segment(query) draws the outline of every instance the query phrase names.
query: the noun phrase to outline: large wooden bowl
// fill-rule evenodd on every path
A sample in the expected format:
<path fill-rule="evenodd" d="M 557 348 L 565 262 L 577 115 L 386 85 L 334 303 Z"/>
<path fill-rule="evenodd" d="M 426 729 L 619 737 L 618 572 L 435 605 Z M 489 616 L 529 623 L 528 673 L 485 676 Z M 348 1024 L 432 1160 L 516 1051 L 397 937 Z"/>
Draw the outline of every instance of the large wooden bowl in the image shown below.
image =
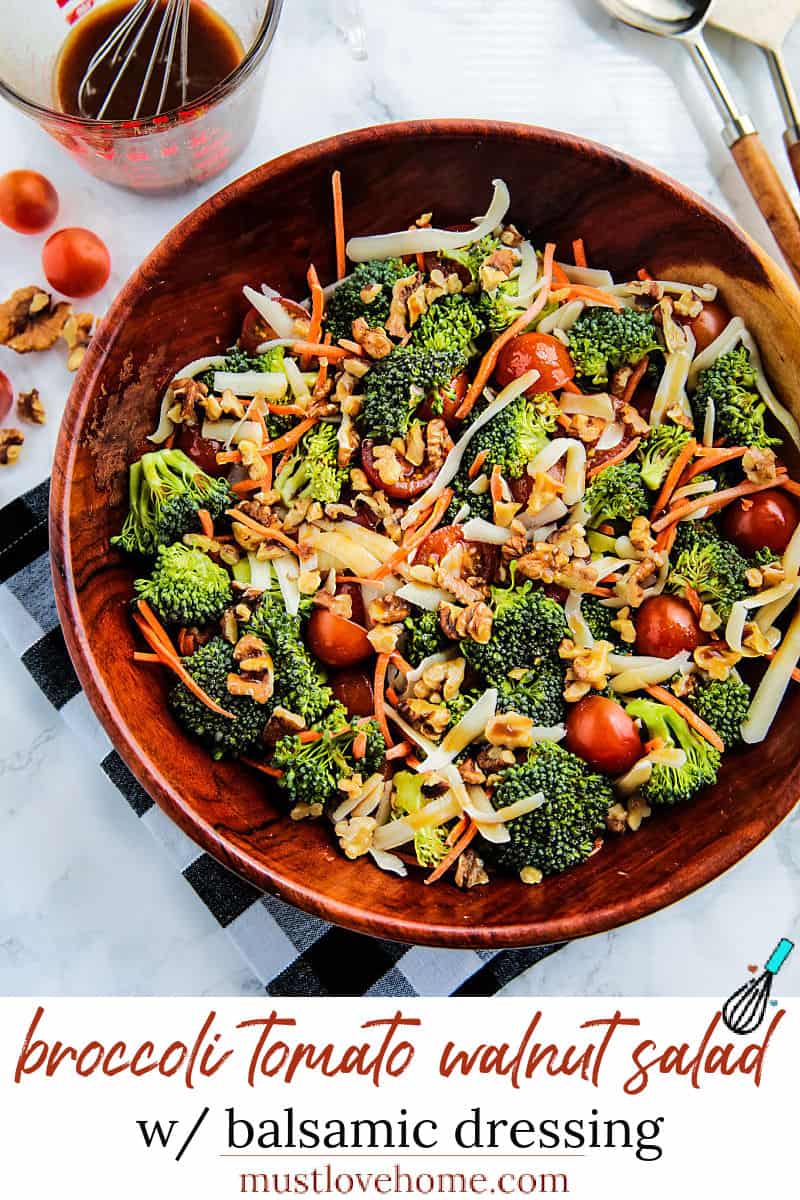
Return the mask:
<path fill-rule="evenodd" d="M 654 817 L 635 835 L 608 839 L 602 851 L 584 865 L 533 889 L 509 879 L 463 893 L 448 883 L 430 888 L 380 872 L 368 862 L 349 863 L 334 850 L 329 830 L 321 823 L 294 824 L 261 778 L 236 765 L 216 763 L 180 733 L 165 704 L 166 681 L 158 670 L 132 664 L 131 570 L 108 545 L 124 514 L 127 465 L 144 450 L 165 386 L 175 367 L 234 341 L 243 314 L 242 285 L 266 280 L 291 297 L 306 294 L 305 267 L 313 259 L 323 280 L 334 277 L 330 185 L 332 169 L 343 171 L 348 232 L 370 233 L 401 227 L 422 211 L 434 209 L 438 224 L 458 223 L 486 210 L 493 177 L 504 177 L 512 192 L 511 217 L 539 243 L 556 239 L 566 256 L 572 239 L 582 235 L 594 261 L 625 278 L 645 263 L 656 276 L 716 283 L 732 311 L 742 315 L 760 342 L 769 373 L 784 399 L 800 417 L 797 359 L 800 342 L 800 296 L 784 274 L 735 225 L 696 196 L 654 170 L 595 144 L 539 128 L 475 121 L 436 121 L 382 126 L 336 137 L 283 156 L 233 183 L 194 211 L 163 240 L 123 289 L 92 342 L 70 398 L 56 453 L 51 506 L 51 543 L 58 606 L 68 646 L 84 688 L 117 749 L 144 787 L 186 832 L 221 862 L 259 886 L 337 924 L 395 940 L 455 947 L 501 947 L 553 942 L 610 929 L 677 901 L 736 863 L 786 817 L 800 793 L 800 754 L 794 732 L 800 715 L 800 691 L 789 696 L 765 744 L 727 758 L 717 785 L 686 806 Z"/>

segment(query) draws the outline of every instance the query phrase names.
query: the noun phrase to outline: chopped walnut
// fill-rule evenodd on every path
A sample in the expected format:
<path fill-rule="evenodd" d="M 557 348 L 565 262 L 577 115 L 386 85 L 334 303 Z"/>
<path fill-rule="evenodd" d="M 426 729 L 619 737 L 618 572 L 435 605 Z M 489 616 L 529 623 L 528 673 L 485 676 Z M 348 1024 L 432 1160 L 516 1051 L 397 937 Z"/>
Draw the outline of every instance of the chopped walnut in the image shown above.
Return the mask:
<path fill-rule="evenodd" d="M 528 885 L 538 885 L 543 881 L 544 877 L 543 872 L 538 868 L 531 866 L 526 866 L 520 870 L 519 876 L 522 883 Z"/>
<path fill-rule="evenodd" d="M 263 656 L 267 654 L 267 648 L 263 640 L 252 634 L 246 634 L 239 639 L 234 647 L 233 656 L 235 661 L 240 663 L 244 660 L 257 656 Z"/>
<path fill-rule="evenodd" d="M 321 573 L 317 570 L 304 570 L 299 573 L 298 580 L 298 589 L 301 594 L 305 596 L 313 595 L 317 592 L 321 585 Z"/>
<path fill-rule="evenodd" d="M 304 718 L 279 705 L 275 707 L 265 728 L 262 737 L 263 742 L 268 745 L 274 745 L 285 736 L 290 736 L 298 733 L 306 728 L 306 723 Z"/>
<path fill-rule="evenodd" d="M 784 581 L 785 577 L 785 570 L 780 562 L 776 562 L 767 565 L 761 568 L 764 584 L 770 587 L 774 586 Z"/>
<path fill-rule="evenodd" d="M 436 581 L 439 586 L 450 593 L 463 605 L 475 604 L 483 599 L 482 593 L 458 576 L 446 570 L 440 565 L 436 571 Z"/>
<path fill-rule="evenodd" d="M 523 236 L 513 223 L 509 223 L 503 230 L 500 236 L 500 240 L 502 244 L 514 247 L 518 247 L 524 240 Z"/>
<path fill-rule="evenodd" d="M 598 441 L 606 426 L 606 421 L 600 417 L 583 414 L 575 414 L 570 416 L 570 429 L 586 446 L 591 446 Z"/>
<path fill-rule="evenodd" d="M 526 506 L 526 511 L 532 515 L 536 515 L 557 499 L 564 489 L 563 485 L 547 472 L 539 471 L 532 476 L 533 484 Z"/>
<path fill-rule="evenodd" d="M 694 661 L 698 667 L 708 673 L 712 679 L 723 680 L 727 679 L 731 670 L 741 659 L 742 655 L 731 649 L 724 641 L 718 640 L 696 648 L 693 655 Z"/>
<path fill-rule="evenodd" d="M 361 468 L 352 468 L 350 472 L 350 485 L 353 491 L 359 493 L 366 493 L 372 490 L 366 475 Z"/>
<path fill-rule="evenodd" d="M 661 326 L 666 348 L 670 353 L 685 349 L 687 343 L 686 334 L 682 326 L 674 320 L 673 312 L 674 306 L 671 297 L 665 295 L 653 309 L 653 314 L 656 324 Z"/>
<path fill-rule="evenodd" d="M 614 586 L 615 594 L 627 605 L 634 608 L 638 608 L 644 600 L 644 590 L 646 586 L 654 581 L 663 563 L 663 554 L 653 552 L 641 560 L 628 570 L 624 578 L 617 582 Z"/>
<path fill-rule="evenodd" d="M 650 430 L 650 426 L 633 405 L 629 404 L 624 404 L 618 413 L 618 417 L 622 422 L 627 432 L 634 436 L 644 436 L 648 434 Z"/>
<path fill-rule="evenodd" d="M 383 484 L 387 486 L 391 486 L 399 482 L 403 475 L 403 468 L 396 450 L 392 447 L 387 445 L 378 445 L 373 448 L 373 459 L 377 473 Z"/>
<path fill-rule="evenodd" d="M 632 280 L 624 287 L 625 294 L 633 296 L 638 296 L 655 301 L 660 301 L 664 295 L 664 288 L 657 280 Z"/>
<path fill-rule="evenodd" d="M 399 639 L 403 631 L 403 626 L 399 624 L 383 624 L 376 626 L 367 633 L 367 638 L 375 651 L 380 654 L 391 654 L 396 650 Z"/>
<path fill-rule="evenodd" d="M 744 627 L 742 637 L 742 645 L 757 655 L 769 655 L 772 651 L 773 647 L 769 640 L 759 627 L 755 622 L 747 622 Z"/>
<path fill-rule="evenodd" d="M 590 690 L 603 691 L 607 687 L 610 670 L 608 656 L 613 650 L 612 644 L 603 640 L 597 640 L 592 647 L 579 647 L 571 639 L 565 638 L 559 646 L 559 657 L 569 662 L 565 680 L 564 697 L 568 702 L 575 702 L 587 694 Z"/>
<path fill-rule="evenodd" d="M 352 322 L 353 339 L 360 345 L 371 359 L 376 360 L 387 357 L 393 349 L 393 344 L 382 327 L 370 328 L 364 318 L 358 318 Z"/>
<path fill-rule="evenodd" d="M 464 658 L 458 657 L 447 661 L 431 664 L 413 684 L 411 690 L 414 697 L 438 703 L 454 699 L 459 693 L 464 677 L 466 664 Z"/>
<path fill-rule="evenodd" d="M 44 407 L 41 401 L 38 389 L 34 388 L 29 392 L 20 392 L 17 399 L 17 415 L 22 420 L 41 425 L 45 423 L 46 415 Z"/>
<path fill-rule="evenodd" d="M 609 810 L 606 816 L 606 826 L 610 832 L 617 834 L 623 834 L 627 827 L 627 811 L 623 804 L 616 802 Z"/>
<path fill-rule="evenodd" d="M 763 575 L 760 569 L 756 567 L 751 567 L 746 570 L 745 575 L 745 579 L 748 586 L 755 590 L 761 588 L 763 581 Z"/>
<path fill-rule="evenodd" d="M 223 390 L 220 400 L 221 411 L 223 415 L 232 417 L 238 420 L 242 420 L 245 415 L 245 409 L 243 403 L 230 388 Z"/>
<path fill-rule="evenodd" d="M 442 602 L 439 606 L 439 618 L 440 626 L 445 635 L 455 640 L 460 640 L 467 637 L 481 644 L 486 644 L 490 640 L 493 620 L 492 610 L 482 600 L 462 608 Z"/>
<path fill-rule="evenodd" d="M 489 777 L 516 763 L 516 758 L 511 748 L 489 745 L 482 745 L 476 756 L 476 764 Z"/>
<path fill-rule="evenodd" d="M 422 277 L 415 271 L 414 273 L 396 281 L 393 286 L 389 314 L 386 324 L 386 331 L 392 338 L 403 339 L 408 333 L 408 327 L 406 323 L 407 313 L 407 300 L 420 284 Z"/>
<path fill-rule="evenodd" d="M 0 429 L 0 465 L 12 465 L 18 460 L 24 440 L 24 434 L 15 428 Z"/>
<path fill-rule="evenodd" d="M 688 290 L 681 293 L 678 298 L 674 300 L 674 309 L 679 315 L 691 318 L 698 317 L 703 308 L 703 302 L 696 296 L 692 290 Z"/>
<path fill-rule="evenodd" d="M 481 784 L 485 782 L 486 778 L 484 772 L 477 766 L 472 758 L 468 757 L 460 762 L 458 766 L 459 773 L 463 781 L 467 784 Z"/>
<path fill-rule="evenodd" d="M 342 850 L 348 859 L 354 860 L 368 853 L 372 845 L 377 822 L 373 817 L 354 817 L 338 822 L 335 827 L 335 832 Z"/>
<path fill-rule="evenodd" d="M 460 856 L 457 862 L 454 878 L 456 886 L 466 889 L 490 883 L 489 877 L 485 869 L 483 861 L 473 849 L 467 848 Z"/>
<path fill-rule="evenodd" d="M 373 624 L 391 624 L 402 621 L 409 616 L 411 609 L 409 603 L 394 593 L 389 592 L 376 597 L 371 601 L 368 607 L 368 613 L 370 620 Z"/>
<path fill-rule="evenodd" d="M 91 313 L 85 312 L 77 314 L 71 314 L 67 319 L 61 331 L 61 336 L 66 341 L 68 350 L 67 365 L 68 370 L 75 371 L 79 368 L 86 352 L 87 347 L 91 339 L 95 316 Z"/>
<path fill-rule="evenodd" d="M 450 711 L 444 704 L 437 704 L 429 700 L 415 697 L 402 697 L 399 703 L 399 711 L 413 726 L 432 738 L 439 738 L 450 723 Z"/>
<path fill-rule="evenodd" d="M 655 546 L 655 541 L 648 518 L 642 515 L 637 515 L 633 520 L 629 535 L 629 539 L 634 549 L 644 556 L 649 554 Z"/>
<path fill-rule="evenodd" d="M 250 698 L 259 704 L 266 704 L 270 699 L 273 693 L 273 680 L 271 675 L 261 679 L 247 679 L 235 674 L 229 674 L 227 678 L 227 691 L 234 696 L 242 696 Z"/>
<path fill-rule="evenodd" d="M 443 418 L 436 417 L 428 422 L 426 432 L 427 457 L 431 467 L 439 467 L 453 448 L 453 442 Z"/>
<path fill-rule="evenodd" d="M 632 832 L 636 832 L 640 827 L 643 820 L 651 816 L 652 810 L 642 796 L 635 794 L 628 799 L 627 804 L 627 823 L 629 828 Z"/>
<path fill-rule="evenodd" d="M 694 423 L 690 415 L 684 409 L 679 402 L 667 409 L 666 418 L 670 421 L 681 426 L 690 432 L 694 430 Z"/>
<path fill-rule="evenodd" d="M 171 386 L 173 404 L 168 414 L 173 423 L 180 424 L 193 425 L 197 423 L 197 416 L 196 409 L 208 395 L 208 390 L 205 384 L 195 379 L 186 377 L 175 380 Z"/>
<path fill-rule="evenodd" d="M 348 620 L 352 620 L 353 610 L 352 597 L 347 593 L 333 594 L 326 590 L 319 590 L 313 598 L 315 606 L 328 609 L 336 615 Z"/>
<path fill-rule="evenodd" d="M 751 482 L 758 484 L 772 482 L 777 476 L 777 462 L 775 453 L 772 449 L 766 448 L 749 447 L 742 458 L 742 466 L 747 479 Z"/>
<path fill-rule="evenodd" d="M 533 720 L 528 716 L 514 712 L 508 712 L 491 717 L 486 725 L 485 732 L 486 739 L 491 745 L 507 747 L 513 749 L 528 749 L 534 744 L 533 731 Z"/>
<path fill-rule="evenodd" d="M 722 623 L 722 618 L 711 605 L 706 603 L 702 605 L 699 620 L 699 624 L 702 631 L 707 632 L 712 632 L 720 627 Z"/>
<path fill-rule="evenodd" d="M 295 821 L 306 819 L 315 819 L 320 817 L 324 811 L 324 804 L 318 801 L 310 804 L 305 802 L 298 802 L 290 809 L 289 814 L 290 818 Z"/>
<path fill-rule="evenodd" d="M 15 291 L 10 298 L 0 305 L 0 343 L 19 353 L 43 351 L 53 346 L 58 339 L 71 312 L 71 305 L 66 302 L 59 302 L 54 305 L 49 294 L 34 286 L 29 286 Z"/>
<path fill-rule="evenodd" d="M 556 530 L 547 542 L 536 542 L 533 549 L 518 559 L 518 570 L 524 577 L 581 591 L 591 590 L 597 584 L 597 569 L 589 559 L 590 549 L 585 539 L 585 532 L 582 525 L 577 524 Z"/>
<path fill-rule="evenodd" d="M 421 466 L 425 458 L 426 450 L 426 446 L 421 425 L 419 421 L 415 421 L 411 426 L 408 433 L 405 444 L 405 456 L 410 463 L 416 467 Z"/>
<path fill-rule="evenodd" d="M 630 617 L 631 608 L 624 606 L 618 610 L 615 618 L 610 621 L 611 628 L 619 634 L 621 640 L 627 644 L 633 644 L 636 640 L 636 629 Z"/>
<path fill-rule="evenodd" d="M 409 327 L 413 327 L 418 320 L 428 308 L 427 294 L 427 287 L 421 283 L 407 298 L 408 321 Z"/>
<path fill-rule="evenodd" d="M 361 289 L 360 296 L 361 302 L 367 305 L 371 305 L 381 292 L 383 287 L 381 283 L 376 282 L 368 285 Z"/>

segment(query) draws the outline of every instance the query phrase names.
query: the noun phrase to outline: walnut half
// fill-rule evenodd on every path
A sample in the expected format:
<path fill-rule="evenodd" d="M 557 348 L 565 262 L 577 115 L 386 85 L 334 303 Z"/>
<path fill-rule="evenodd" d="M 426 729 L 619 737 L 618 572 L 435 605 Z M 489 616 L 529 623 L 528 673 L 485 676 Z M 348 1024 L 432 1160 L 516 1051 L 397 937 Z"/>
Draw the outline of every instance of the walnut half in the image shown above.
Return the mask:
<path fill-rule="evenodd" d="M 16 428 L 0 429 L 0 465 L 10 465 L 16 462 L 19 457 L 24 440 L 24 434 Z"/>
<path fill-rule="evenodd" d="M 29 286 L 15 291 L 10 298 L 0 305 L 0 343 L 19 353 L 46 350 L 53 346 L 60 336 L 71 311 L 70 304 L 63 301 L 53 304 L 51 296 L 36 286 Z"/>
<path fill-rule="evenodd" d="M 41 401 L 38 389 L 34 388 L 29 392 L 20 392 L 17 399 L 17 415 L 22 420 L 41 425 L 45 423 L 46 415 L 44 407 Z"/>

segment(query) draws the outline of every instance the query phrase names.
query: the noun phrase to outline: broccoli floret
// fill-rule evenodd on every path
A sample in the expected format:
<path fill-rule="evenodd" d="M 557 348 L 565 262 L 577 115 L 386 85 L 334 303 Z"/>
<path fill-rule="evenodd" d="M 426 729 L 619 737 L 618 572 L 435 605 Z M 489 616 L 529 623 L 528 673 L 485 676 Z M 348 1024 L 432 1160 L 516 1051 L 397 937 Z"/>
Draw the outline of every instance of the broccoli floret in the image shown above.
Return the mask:
<path fill-rule="evenodd" d="M 691 708 L 708 724 L 712 727 L 722 740 L 727 751 L 741 742 L 741 726 L 747 714 L 751 699 L 751 689 L 745 682 L 732 673 L 724 680 L 711 679 L 701 683 L 686 699 Z"/>
<path fill-rule="evenodd" d="M 450 713 L 450 727 L 457 724 L 480 697 L 482 693 L 479 690 L 472 689 L 464 691 L 461 691 L 453 698 L 444 702 Z"/>
<path fill-rule="evenodd" d="M 474 352 L 473 343 L 486 329 L 486 322 L 481 320 L 473 305 L 467 297 L 460 293 L 439 298 L 419 317 L 412 330 L 411 345 L 415 348 L 427 351 L 456 351 L 467 358 Z"/>
<path fill-rule="evenodd" d="M 534 589 L 529 580 L 522 585 L 491 589 L 491 601 L 493 612 L 493 622 L 490 640 L 485 645 L 469 639 L 460 642 L 461 652 L 469 665 L 479 672 L 490 685 L 499 686 L 504 683 L 511 669 L 536 666 L 541 659 L 555 657 L 561 640 L 568 633 L 564 611 L 555 600 L 548 598 L 541 589 Z"/>
<path fill-rule="evenodd" d="M 586 309 L 574 323 L 569 332 L 569 349 L 578 374 L 598 387 L 606 385 L 613 370 L 625 365 L 635 365 L 649 353 L 660 348 L 652 313 L 626 308 L 616 311 L 609 307 L 596 306 Z"/>
<path fill-rule="evenodd" d="M 588 594 L 583 594 L 581 598 L 581 613 L 593 637 L 597 640 L 601 640 L 611 643 L 615 653 L 633 654 L 633 645 L 622 640 L 618 631 L 612 628 L 611 622 L 617 619 L 619 614 L 617 609 L 603 606 L 599 598 Z"/>
<path fill-rule="evenodd" d="M 365 777 L 379 771 L 383 765 L 386 747 L 382 734 L 375 721 L 362 721 L 357 726 L 333 729 L 323 727 L 318 730 L 322 735 L 317 741 L 302 742 L 297 735 L 283 737 L 275 747 L 272 764 L 283 773 L 278 781 L 280 787 L 287 792 L 290 803 L 324 804 L 337 797 L 339 781 L 359 771 Z M 357 760 L 353 753 L 353 745 L 356 735 L 363 732 L 366 736 L 366 753 Z"/>
<path fill-rule="evenodd" d="M 527 670 L 517 678 L 508 678 L 498 684 L 497 711 L 502 712 L 515 712 L 530 717 L 536 726 L 552 727 L 561 723 L 565 715 L 565 704 L 563 696 L 565 673 L 561 662 L 556 657 L 543 660 L 535 669 Z"/>
<path fill-rule="evenodd" d="M 733 544 L 723 539 L 711 521 L 679 522 L 673 556 L 673 564 L 666 584 L 671 591 L 682 592 L 687 588 L 693 588 L 704 603 L 710 604 L 725 621 L 729 615 L 732 604 L 750 594 L 746 574 L 751 564 Z"/>
<path fill-rule="evenodd" d="M 640 720 L 646 730 L 648 740 L 659 738 L 666 747 L 673 747 L 684 751 L 686 760 L 683 766 L 668 766 L 662 763 L 654 763 L 650 777 L 640 788 L 644 797 L 652 805 L 671 805 L 687 800 L 703 787 L 715 782 L 721 758 L 720 754 L 699 734 L 693 731 L 682 716 L 666 705 L 647 699 L 636 699 L 626 706 L 627 713 L 634 719 Z"/>
<path fill-rule="evenodd" d="M 383 325 L 388 318 L 393 284 L 399 279 L 414 272 L 399 259 L 359 263 L 349 277 L 336 287 L 328 302 L 324 327 L 331 335 L 334 342 L 342 338 L 352 338 L 352 322 L 363 317 L 371 328 Z M 369 303 L 361 299 L 361 291 L 375 284 L 381 284 L 381 289 Z"/>
<path fill-rule="evenodd" d="M 486 328 L 493 332 L 500 332 L 510 325 L 525 312 L 526 306 L 520 303 L 516 279 L 500 285 L 491 292 L 481 291 L 475 300 L 477 313 Z M 536 320 L 541 320 L 547 313 L 547 305 Z M 558 306 L 554 304 L 551 311 Z"/>
<path fill-rule="evenodd" d="M 638 466 L 628 460 L 607 467 L 599 473 L 587 488 L 583 498 L 583 504 L 589 524 L 598 525 L 604 522 L 620 520 L 630 524 L 635 517 L 649 513 L 650 503 Z"/>
<path fill-rule="evenodd" d="M 726 437 L 732 445 L 760 447 L 764 448 L 780 444 L 780 439 L 767 435 L 764 424 L 766 408 L 756 389 L 756 375 L 751 364 L 749 350 L 741 346 L 719 357 L 715 363 L 700 374 L 692 405 L 696 427 L 702 430 L 709 401 L 714 401 L 716 437 Z"/>
<path fill-rule="evenodd" d="M 407 433 L 414 411 L 432 390 L 448 383 L 465 365 L 465 356 L 457 351 L 429 351 L 408 347 L 399 347 L 386 357 L 376 362 L 365 376 L 363 405 L 359 420 L 362 431 L 367 435 L 387 440 Z"/>
<path fill-rule="evenodd" d="M 608 780 L 592 771 L 582 759 L 552 742 L 542 742 L 534 746 L 524 764 L 507 769 L 491 799 L 497 810 L 539 793 L 545 797 L 545 802 L 532 812 L 508 821 L 510 841 L 502 844 L 482 843 L 481 852 L 501 869 L 510 873 L 519 873 L 526 868 L 534 868 L 547 875 L 563 871 L 586 860 L 593 851 L 596 838 L 614 801 L 613 790 Z"/>
<path fill-rule="evenodd" d="M 469 462 L 461 465 L 467 470 L 478 453 L 486 451 L 483 470 L 488 474 L 493 466 L 499 466 L 506 477 L 518 478 L 522 475 L 528 462 L 533 460 L 546 443 L 549 435 L 555 428 L 560 410 L 553 396 L 548 392 L 532 397 L 522 396 L 508 404 L 493 418 L 476 433 L 470 444 Z"/>
<path fill-rule="evenodd" d="M 337 467 L 338 448 L 336 430 L 332 424 L 321 424 L 306 433 L 285 465 L 277 474 L 274 485 L 287 507 L 295 499 L 312 499 L 324 503 L 336 502 L 339 498 L 346 473 Z"/>
<path fill-rule="evenodd" d="M 392 804 L 393 816 L 401 818 L 418 811 L 428 802 L 422 791 L 425 780 L 425 774 L 417 774 L 407 771 L 399 771 L 393 779 L 395 790 Z M 449 849 L 446 842 L 447 830 L 445 826 L 420 830 L 414 837 L 414 849 L 418 863 L 425 867 L 435 867 L 446 855 Z"/>
<path fill-rule="evenodd" d="M 230 577 L 225 569 L 218 565 L 206 554 L 196 548 L 191 548 L 181 543 L 159 547 L 154 568 L 150 577 L 137 579 L 133 585 L 138 597 L 148 601 L 163 621 L 183 625 L 202 625 L 219 617 L 232 600 L 233 595 Z"/>
<path fill-rule="evenodd" d="M 641 477 L 646 486 L 654 491 L 660 488 L 672 464 L 690 438 L 690 434 L 682 425 L 664 424 L 653 428 L 640 444 L 637 451 L 641 466 Z"/>
<path fill-rule="evenodd" d="M 273 659 L 275 684 L 274 703 L 302 716 L 310 727 L 321 720 L 333 704 L 333 695 L 301 638 L 301 616 L 291 617 L 287 613 L 279 590 L 273 588 L 264 592 L 258 607 L 247 624 L 246 631 L 262 639 Z"/>
<path fill-rule="evenodd" d="M 120 534 L 111 539 L 113 545 L 132 553 L 153 555 L 159 546 L 179 541 L 184 534 L 199 529 L 198 510 L 205 509 L 215 521 L 235 501 L 227 480 L 209 476 L 181 451 L 176 449 L 162 449 L 145 455 L 130 466 L 129 485 L 129 512 Z"/>
<path fill-rule="evenodd" d="M 415 610 L 404 622 L 405 637 L 403 655 L 414 668 L 426 658 L 443 650 L 449 643 L 440 626 L 437 612 L 429 610 Z"/>
<path fill-rule="evenodd" d="M 241 756 L 257 744 L 272 710 L 272 702 L 264 706 L 247 697 L 231 695 L 226 688 L 228 675 L 239 671 L 233 656 L 233 647 L 222 638 L 216 637 L 183 660 L 183 665 L 208 696 L 233 716 L 233 720 L 213 712 L 180 681 L 174 686 L 169 695 L 169 704 L 175 716 L 185 731 L 205 745 L 216 759 Z"/>
<path fill-rule="evenodd" d="M 472 283 L 478 283 L 480 267 L 493 253 L 503 248 L 503 245 L 498 237 L 488 234 L 481 239 L 461 248 L 447 250 L 440 252 L 440 257 L 445 260 L 449 260 L 457 263 L 469 270 Z"/>

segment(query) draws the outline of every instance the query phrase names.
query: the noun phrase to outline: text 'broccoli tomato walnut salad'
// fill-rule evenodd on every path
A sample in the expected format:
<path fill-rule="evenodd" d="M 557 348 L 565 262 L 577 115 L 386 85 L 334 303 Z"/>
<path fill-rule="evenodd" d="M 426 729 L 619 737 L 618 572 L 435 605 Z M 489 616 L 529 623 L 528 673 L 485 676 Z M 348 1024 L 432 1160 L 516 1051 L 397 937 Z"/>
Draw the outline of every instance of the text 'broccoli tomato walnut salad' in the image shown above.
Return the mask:
<path fill-rule="evenodd" d="M 130 512 L 116 544 L 141 559 L 132 616 L 149 648 L 136 659 L 166 665 L 177 675 L 168 703 L 181 726 L 217 757 L 237 758 L 278 781 L 293 819 L 329 818 L 343 853 L 405 876 L 409 864 L 425 868 L 428 884 L 448 874 L 463 888 L 486 883 L 499 871 L 530 884 L 582 862 L 599 849 L 604 834 L 636 830 L 653 809 L 686 801 L 716 778 L 724 751 L 765 737 L 800 656 L 800 616 L 782 619 L 800 589 L 799 489 L 775 452 L 783 436 L 800 443 L 797 423 L 772 392 L 744 321 L 728 313 L 712 286 L 653 279 L 644 267 L 633 281 L 616 283 L 608 271 L 588 268 L 581 240 L 571 248 L 575 266 L 557 263 L 552 243 L 540 253 L 507 219 L 509 190 L 497 180 L 489 212 L 466 231 L 436 229 L 427 213 L 406 231 L 349 241 L 347 275 L 339 175 L 333 181 L 338 281 L 324 289 L 309 267 L 310 300 L 298 305 L 268 288 L 244 290 L 251 305 L 238 346 L 183 367 L 166 390 L 153 449 L 130 467 Z M 753 692 L 751 659 L 763 659 Z"/>

